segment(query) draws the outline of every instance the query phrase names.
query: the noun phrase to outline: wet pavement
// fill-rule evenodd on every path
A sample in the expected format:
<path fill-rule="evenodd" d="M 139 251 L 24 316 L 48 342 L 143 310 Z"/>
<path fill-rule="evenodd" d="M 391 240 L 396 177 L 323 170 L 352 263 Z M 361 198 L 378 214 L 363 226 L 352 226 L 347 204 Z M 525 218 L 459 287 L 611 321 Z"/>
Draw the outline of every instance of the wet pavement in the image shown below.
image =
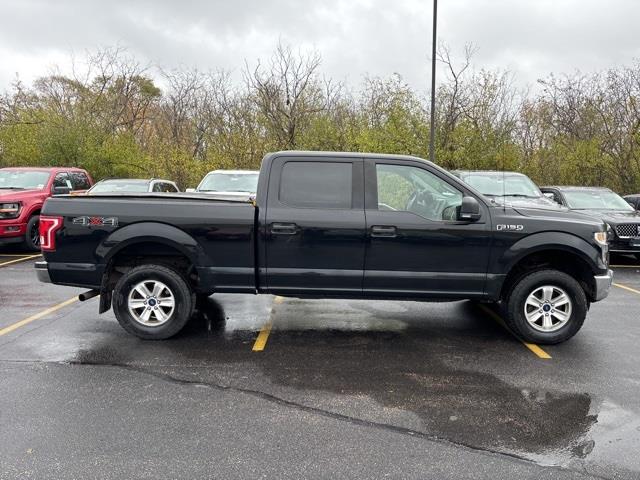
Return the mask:
<path fill-rule="evenodd" d="M 470 302 L 436 303 L 277 299 L 270 296 L 214 295 L 204 309 L 177 338 L 160 342 L 144 342 L 123 332 L 111 312 L 98 316 L 96 299 L 68 304 L 2 335 L 2 330 L 72 298 L 81 290 L 36 283 L 31 259 L 1 266 L 5 257 L 0 257 L 0 478 L 196 478 L 206 476 L 225 478 L 640 478 L 640 316 L 640 268 L 626 258 L 616 259 L 616 284 L 607 300 L 593 305 L 583 330 L 568 343 L 541 347 L 551 358 L 542 358 L 507 332 L 486 309 Z M 266 340 L 263 351 L 252 351 L 260 331 Z"/>

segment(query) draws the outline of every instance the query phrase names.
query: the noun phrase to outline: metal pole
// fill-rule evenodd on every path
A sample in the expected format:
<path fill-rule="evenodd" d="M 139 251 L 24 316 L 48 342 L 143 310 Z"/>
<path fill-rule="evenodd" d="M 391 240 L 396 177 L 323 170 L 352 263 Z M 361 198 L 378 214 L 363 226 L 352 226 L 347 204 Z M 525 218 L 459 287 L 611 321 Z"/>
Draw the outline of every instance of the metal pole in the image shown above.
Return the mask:
<path fill-rule="evenodd" d="M 436 77 L 436 52 L 437 30 L 437 0 L 433 0 L 433 19 L 432 42 L 431 76 L 431 98 L 430 121 L 430 136 L 429 155 L 430 161 L 435 162 L 435 111 Z"/>

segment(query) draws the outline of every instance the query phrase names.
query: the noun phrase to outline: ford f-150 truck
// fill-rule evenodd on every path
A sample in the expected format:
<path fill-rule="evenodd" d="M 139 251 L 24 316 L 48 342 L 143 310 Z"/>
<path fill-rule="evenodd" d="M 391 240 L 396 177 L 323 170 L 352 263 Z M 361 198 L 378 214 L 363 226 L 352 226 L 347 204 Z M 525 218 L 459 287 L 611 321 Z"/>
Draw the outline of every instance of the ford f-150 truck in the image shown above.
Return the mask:
<path fill-rule="evenodd" d="M 9 167 L 0 169 L 0 246 L 11 244 L 24 244 L 29 250 L 39 251 L 39 236 L 38 229 L 39 215 L 44 201 L 52 195 L 84 192 L 94 184 L 89 174 L 83 169 L 59 167 L 55 168 L 43 167 Z"/>
<path fill-rule="evenodd" d="M 165 339 L 178 333 L 190 318 L 200 298 L 219 292 L 254 294 L 260 293 L 305 298 L 391 299 L 429 301 L 470 299 L 483 302 L 502 302 L 507 323 L 524 340 L 546 344 L 566 341 L 581 328 L 591 303 L 608 295 L 613 276 L 608 267 L 607 231 L 604 223 L 564 209 L 523 208 L 496 204 L 454 176 L 434 164 L 415 157 L 373 154 L 316 152 L 280 152 L 266 155 L 262 163 L 256 197 L 244 200 L 222 200 L 206 194 L 167 194 L 103 195 L 48 199 L 40 218 L 41 245 L 45 261 L 36 263 L 39 280 L 91 289 L 83 298 L 100 294 L 100 314 L 113 306 L 117 320 L 125 330 L 144 339 Z"/>

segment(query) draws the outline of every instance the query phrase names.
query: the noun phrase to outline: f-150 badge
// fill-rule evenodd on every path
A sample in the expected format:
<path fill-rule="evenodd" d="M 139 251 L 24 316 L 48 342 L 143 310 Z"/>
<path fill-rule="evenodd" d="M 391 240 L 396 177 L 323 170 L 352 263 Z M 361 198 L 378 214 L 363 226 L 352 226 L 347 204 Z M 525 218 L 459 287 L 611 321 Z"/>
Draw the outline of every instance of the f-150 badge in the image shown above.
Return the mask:
<path fill-rule="evenodd" d="M 85 216 L 73 218 L 72 222 L 74 225 L 91 226 L 107 226 L 118 227 L 118 221 L 117 217 L 101 217 Z"/>
<path fill-rule="evenodd" d="M 508 224 L 497 224 L 496 227 L 497 231 L 512 231 L 514 232 L 523 231 L 524 227 L 524 226 L 520 224 L 516 225 Z"/>

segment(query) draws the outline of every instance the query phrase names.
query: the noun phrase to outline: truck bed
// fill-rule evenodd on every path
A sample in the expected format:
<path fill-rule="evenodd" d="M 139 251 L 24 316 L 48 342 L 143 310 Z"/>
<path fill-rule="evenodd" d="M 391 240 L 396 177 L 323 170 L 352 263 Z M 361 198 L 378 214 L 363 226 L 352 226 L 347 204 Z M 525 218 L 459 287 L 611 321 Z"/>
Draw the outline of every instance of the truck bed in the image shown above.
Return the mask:
<path fill-rule="evenodd" d="M 253 291 L 255 287 L 254 229 L 256 209 L 249 200 L 220 198 L 207 194 L 190 193 L 162 194 L 145 193 L 133 195 L 100 195 L 50 198 L 45 205 L 42 214 L 64 217 L 64 226 L 61 234 L 64 241 L 59 242 L 55 251 L 46 254 L 52 281 L 69 285 L 100 287 L 102 276 L 112 257 L 125 249 L 131 238 L 144 238 L 146 244 L 155 244 L 154 251 L 159 255 L 174 255 L 187 257 L 197 268 L 201 281 L 221 290 L 238 291 Z M 124 251 L 132 257 L 144 253 L 144 244 Z M 157 245 L 163 245 L 159 251 Z"/>

